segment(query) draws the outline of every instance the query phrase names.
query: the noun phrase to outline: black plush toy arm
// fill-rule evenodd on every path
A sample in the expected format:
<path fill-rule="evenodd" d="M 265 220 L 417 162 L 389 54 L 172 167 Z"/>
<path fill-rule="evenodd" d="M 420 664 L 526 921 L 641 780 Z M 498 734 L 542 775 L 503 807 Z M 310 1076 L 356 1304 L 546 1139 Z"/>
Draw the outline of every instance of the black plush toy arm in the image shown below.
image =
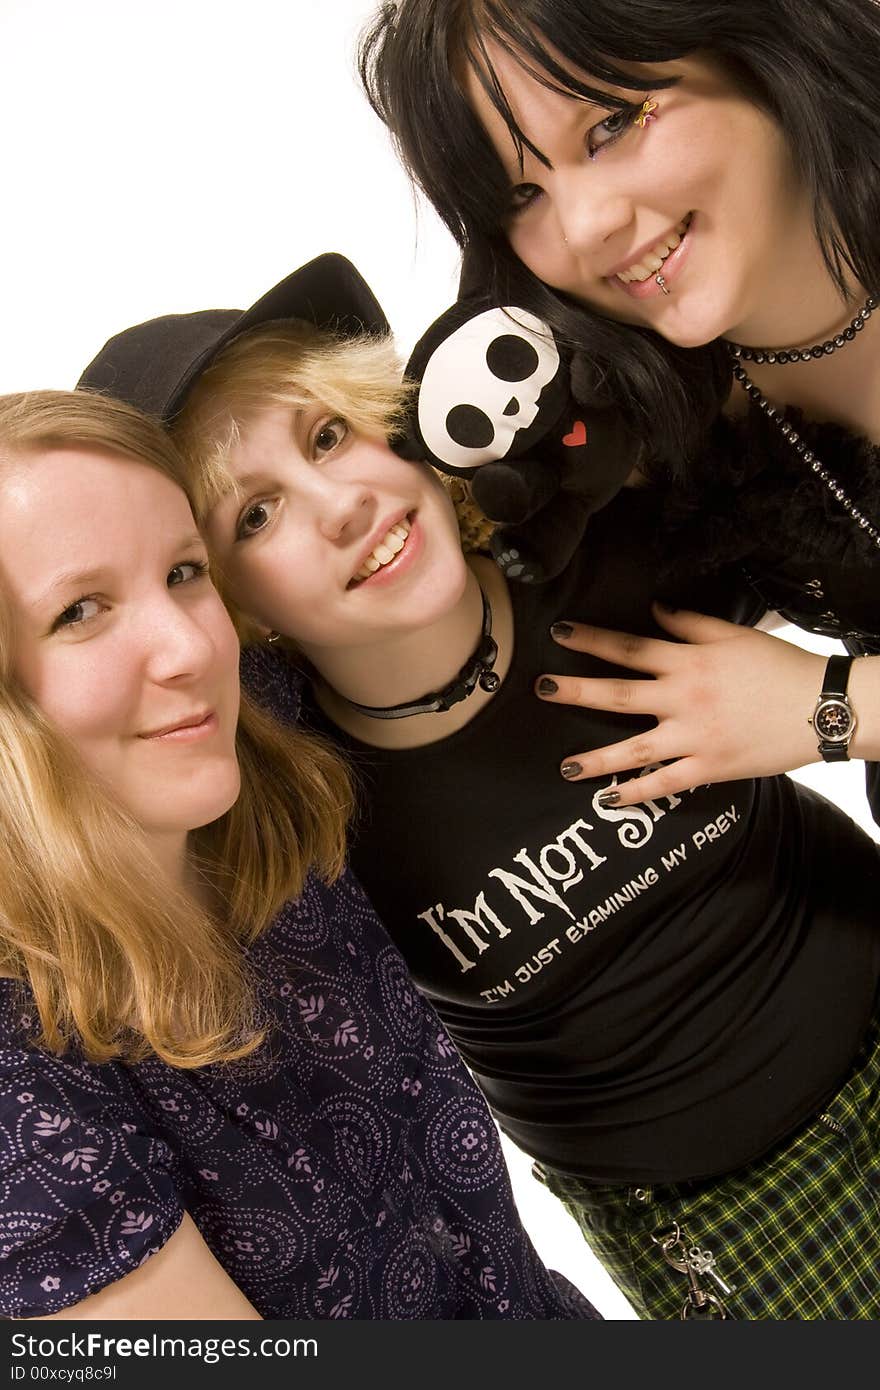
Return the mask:
<path fill-rule="evenodd" d="M 477 505 L 490 520 L 505 524 L 515 524 L 525 522 L 548 503 L 559 491 L 561 479 L 560 465 L 556 459 L 543 460 L 531 458 L 509 462 L 487 463 L 475 472 L 470 482 L 471 492 Z"/>

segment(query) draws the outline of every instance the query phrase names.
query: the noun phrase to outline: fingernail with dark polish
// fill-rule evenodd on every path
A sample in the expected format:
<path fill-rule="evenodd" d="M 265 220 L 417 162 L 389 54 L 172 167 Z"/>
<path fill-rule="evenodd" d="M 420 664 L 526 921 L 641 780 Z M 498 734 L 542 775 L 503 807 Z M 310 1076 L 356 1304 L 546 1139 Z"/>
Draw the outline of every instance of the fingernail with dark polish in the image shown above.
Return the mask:
<path fill-rule="evenodd" d="M 573 634 L 573 626 L 569 623 L 563 621 L 553 622 L 550 628 L 550 633 L 553 638 L 560 639 L 570 638 Z"/>
<path fill-rule="evenodd" d="M 563 777 L 567 779 L 576 779 L 582 772 L 582 765 L 575 761 L 570 761 L 563 764 L 560 769 Z"/>
<path fill-rule="evenodd" d="M 558 685 L 552 678 L 546 677 L 539 678 L 537 689 L 540 694 L 549 695 L 558 693 Z"/>
<path fill-rule="evenodd" d="M 613 790 L 600 794 L 596 799 L 597 803 L 601 808 L 610 807 L 616 805 L 620 799 L 620 792 Z"/>

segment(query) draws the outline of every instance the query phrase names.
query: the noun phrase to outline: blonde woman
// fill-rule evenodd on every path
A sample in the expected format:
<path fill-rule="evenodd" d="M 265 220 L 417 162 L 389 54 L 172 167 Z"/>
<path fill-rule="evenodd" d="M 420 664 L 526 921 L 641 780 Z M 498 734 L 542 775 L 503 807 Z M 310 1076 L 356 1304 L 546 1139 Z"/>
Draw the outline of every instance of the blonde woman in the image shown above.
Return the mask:
<path fill-rule="evenodd" d="M 6 1316 L 75 1318 L 540 1318 L 593 1316 L 590 1308 L 546 1273 L 517 1222 L 492 1121 L 436 1018 L 412 988 L 405 968 L 343 864 L 350 782 L 334 754 L 309 737 L 284 733 L 239 694 L 237 635 L 214 588 L 172 445 L 159 427 L 126 406 L 82 393 L 39 392 L 0 399 L 0 1120 L 2 1143 L 0 1311 Z"/>

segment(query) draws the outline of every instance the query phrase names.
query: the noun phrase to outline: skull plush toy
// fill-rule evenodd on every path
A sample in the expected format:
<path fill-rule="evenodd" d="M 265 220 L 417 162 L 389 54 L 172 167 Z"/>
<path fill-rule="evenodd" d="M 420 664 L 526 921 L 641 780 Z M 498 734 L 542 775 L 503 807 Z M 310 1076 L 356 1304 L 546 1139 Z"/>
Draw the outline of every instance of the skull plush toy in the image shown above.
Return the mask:
<path fill-rule="evenodd" d="M 538 414 L 541 394 L 560 374 L 560 357 L 554 341 L 538 317 L 519 309 L 494 307 L 474 314 L 439 344 L 427 360 L 422 375 L 417 407 L 418 428 L 428 448 L 448 471 L 469 474 L 477 467 L 504 457 L 510 452 L 517 432 L 531 428 Z"/>
<path fill-rule="evenodd" d="M 485 298 L 460 300 L 438 318 L 418 342 L 407 365 L 407 376 L 419 386 L 404 434 L 394 444 L 403 457 L 424 459 L 441 471 L 468 478 L 474 499 L 487 517 L 500 524 L 491 541 L 494 557 L 508 576 L 529 583 L 551 578 L 564 569 L 583 536 L 589 515 L 604 505 L 622 484 L 638 460 L 639 448 L 620 413 L 579 404 L 571 382 L 577 376 L 546 323 L 519 306 L 487 305 Z"/>

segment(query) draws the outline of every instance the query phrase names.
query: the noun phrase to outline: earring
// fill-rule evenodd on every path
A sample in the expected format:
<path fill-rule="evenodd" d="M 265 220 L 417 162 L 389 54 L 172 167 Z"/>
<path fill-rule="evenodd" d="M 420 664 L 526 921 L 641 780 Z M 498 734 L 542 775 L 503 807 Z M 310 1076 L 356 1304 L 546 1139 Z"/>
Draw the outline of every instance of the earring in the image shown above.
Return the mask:
<path fill-rule="evenodd" d="M 659 103 L 648 97 L 643 103 L 635 119 L 635 124 L 641 128 L 644 129 L 647 124 L 657 119 L 656 112 Z"/>
<path fill-rule="evenodd" d="M 272 644 L 278 641 L 281 635 L 279 632 L 272 630 L 266 636 L 266 643 Z"/>

